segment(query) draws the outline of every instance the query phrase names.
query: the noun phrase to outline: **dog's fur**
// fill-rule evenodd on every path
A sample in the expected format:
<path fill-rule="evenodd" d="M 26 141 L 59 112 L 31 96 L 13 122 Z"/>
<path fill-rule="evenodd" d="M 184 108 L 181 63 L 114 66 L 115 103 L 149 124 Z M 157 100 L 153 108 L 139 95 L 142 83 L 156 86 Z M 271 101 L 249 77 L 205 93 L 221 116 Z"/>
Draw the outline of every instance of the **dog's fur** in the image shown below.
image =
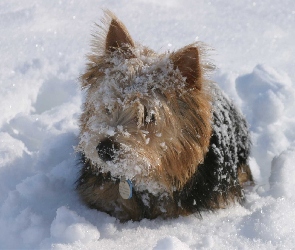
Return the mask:
<path fill-rule="evenodd" d="M 93 49 L 86 71 L 81 77 L 82 87 L 86 89 L 86 98 L 80 122 L 80 142 L 78 146 L 83 165 L 77 187 L 82 200 L 91 207 L 107 213 L 123 221 L 147 218 L 152 219 L 160 216 L 164 218 L 186 215 L 204 210 L 212 210 L 225 207 L 231 201 L 242 201 L 244 197 L 242 185 L 246 182 L 252 182 L 252 177 L 248 162 L 250 143 L 248 128 L 244 119 L 234 106 L 215 84 L 206 78 L 210 65 L 205 59 L 205 45 L 198 43 L 189 45 L 173 53 L 157 54 L 147 47 L 134 43 L 126 28 L 111 12 L 107 11 L 100 32 L 94 36 Z M 132 199 L 124 199 L 120 196 L 118 188 L 121 176 L 134 182 Z"/>

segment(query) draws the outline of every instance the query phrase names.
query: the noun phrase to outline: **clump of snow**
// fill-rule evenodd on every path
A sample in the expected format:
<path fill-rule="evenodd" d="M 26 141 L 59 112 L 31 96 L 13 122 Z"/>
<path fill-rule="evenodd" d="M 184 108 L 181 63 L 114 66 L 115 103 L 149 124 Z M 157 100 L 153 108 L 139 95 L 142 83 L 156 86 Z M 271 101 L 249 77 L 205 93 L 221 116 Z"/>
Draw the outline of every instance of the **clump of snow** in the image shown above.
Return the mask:
<path fill-rule="evenodd" d="M 184 243 L 180 240 L 177 238 L 173 236 L 167 236 L 169 237 L 165 237 L 159 240 L 158 241 L 156 245 L 153 249 L 154 250 L 175 250 L 179 249 L 188 250 L 190 249 L 188 245 Z"/>
<path fill-rule="evenodd" d="M 61 243 L 73 243 L 79 241 L 84 244 L 88 243 L 92 241 L 98 241 L 100 236 L 99 232 L 95 226 L 88 222 L 82 217 L 81 217 L 74 212 L 70 210 L 63 206 L 63 207 L 58 208 L 56 212 L 56 216 L 51 225 L 50 229 L 50 233 L 52 240 Z"/>
<path fill-rule="evenodd" d="M 261 174 L 264 178 L 264 182 L 267 182 L 270 175 L 270 165 L 273 158 L 279 154 L 291 144 L 295 139 L 295 133 L 289 129 L 293 127 L 295 121 L 294 117 L 295 113 L 293 108 L 295 104 L 295 92 L 294 85 L 286 73 L 278 71 L 268 66 L 262 65 L 257 65 L 254 69 L 252 73 L 241 76 L 236 79 L 236 86 L 237 92 L 243 102 L 242 108 L 251 126 L 253 143 L 252 154 L 256 160 L 261 169 Z"/>
<path fill-rule="evenodd" d="M 294 103 L 295 75 L 294 70 L 295 6 L 293 1 L 284 2 L 273 0 L 271 7 L 268 1 L 211 1 L 153 1 L 139 0 L 119 1 L 91 0 L 86 3 L 81 1 L 16 1 L 2 0 L 0 4 L 1 35 L 0 40 L 0 114 L 0 249 L 151 249 L 155 248 L 186 249 L 293 249 L 295 244 L 294 234 L 295 226 L 293 222 L 295 201 L 294 186 L 295 174 L 293 168 L 294 162 L 295 118 Z M 219 68 L 215 78 L 223 89 L 235 102 L 246 116 L 251 128 L 253 148 L 250 162 L 256 185 L 246 190 L 246 201 L 242 206 L 237 205 L 212 213 L 202 212 L 202 220 L 193 215 L 175 219 L 120 223 L 106 214 L 86 207 L 79 200 L 75 191 L 75 183 L 79 170 L 74 148 L 78 143 L 78 124 L 82 95 L 78 88 L 77 78 L 84 71 L 85 55 L 89 50 L 90 33 L 93 25 L 102 15 L 101 8 L 109 8 L 124 22 L 133 37 L 156 51 L 175 50 L 194 41 L 196 37 L 214 47 L 218 54 L 214 59 Z"/>
<path fill-rule="evenodd" d="M 3 166 L 7 165 L 17 159 L 23 156 L 24 153 L 28 152 L 23 142 L 15 139 L 7 133 L 1 132 L 0 135 L 0 143 L 1 141 L 0 148 L 0 168 Z"/>
<path fill-rule="evenodd" d="M 237 91 L 243 101 L 243 106 L 247 108 L 245 110 L 248 120 L 254 128 L 265 126 L 274 123 L 290 113 L 290 108 L 294 102 L 295 92 L 292 85 L 291 79 L 284 73 L 278 73 L 275 69 L 262 65 L 257 65 L 251 73 L 237 78 L 236 83 Z"/>
<path fill-rule="evenodd" d="M 272 160 L 271 169 L 271 174 L 269 179 L 270 185 L 270 190 L 275 197 L 282 197 L 294 200 L 294 196 L 295 184 L 294 180 L 295 172 L 294 164 L 295 160 L 295 148 L 293 143 L 290 147 Z"/>

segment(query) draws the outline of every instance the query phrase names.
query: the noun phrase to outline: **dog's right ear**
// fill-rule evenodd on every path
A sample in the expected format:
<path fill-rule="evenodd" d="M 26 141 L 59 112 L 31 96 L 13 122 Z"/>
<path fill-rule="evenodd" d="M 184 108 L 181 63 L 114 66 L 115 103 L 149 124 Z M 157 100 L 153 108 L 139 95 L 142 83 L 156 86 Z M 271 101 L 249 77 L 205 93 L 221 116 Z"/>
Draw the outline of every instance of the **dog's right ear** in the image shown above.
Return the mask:
<path fill-rule="evenodd" d="M 178 69 L 182 75 L 182 76 L 186 78 L 186 83 L 188 88 L 195 88 L 200 90 L 202 87 L 201 81 L 202 73 L 200 63 L 199 55 L 199 51 L 197 47 L 195 46 L 189 45 L 172 54 L 170 58 L 171 58 L 173 64 L 175 69 Z"/>
<path fill-rule="evenodd" d="M 123 52 L 125 56 L 133 57 L 132 54 L 131 48 L 135 47 L 134 46 L 134 43 L 126 28 L 123 23 L 118 20 L 115 15 L 109 12 L 107 13 L 111 19 L 109 29 L 107 33 L 105 47 L 105 51 L 108 52 L 114 52 L 118 51 L 119 52 Z"/>

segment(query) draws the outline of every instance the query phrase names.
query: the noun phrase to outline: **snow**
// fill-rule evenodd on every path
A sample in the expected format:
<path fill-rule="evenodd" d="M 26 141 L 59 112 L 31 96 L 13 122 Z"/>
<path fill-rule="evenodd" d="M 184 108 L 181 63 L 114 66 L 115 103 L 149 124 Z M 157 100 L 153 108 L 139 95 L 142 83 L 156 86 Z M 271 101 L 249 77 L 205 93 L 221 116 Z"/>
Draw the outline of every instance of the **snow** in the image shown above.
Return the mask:
<path fill-rule="evenodd" d="M 226 0 L 205 1 L 201 0 L 170 1 L 124 0 L 120 1 L 92 0 L 85 2 L 76 0 L 64 1 L 3 0 L 0 4 L 0 52 L 1 56 L 0 67 L 0 223 L 0 249 L 9 249 L 164 249 L 294 249 L 295 239 L 294 211 L 295 199 L 294 191 L 295 121 L 294 61 L 295 19 L 295 2 L 291 0 L 234 1 Z M 134 40 L 150 47 L 157 52 L 177 49 L 196 41 L 203 41 L 216 49 L 212 57 L 218 67 L 213 78 L 243 111 L 250 125 L 253 145 L 250 163 L 256 183 L 254 187 L 246 190 L 247 201 L 242 206 L 235 205 L 215 213 L 202 212 L 202 220 L 194 215 L 175 219 L 120 223 L 108 215 L 85 207 L 79 200 L 74 188 L 79 169 L 74 148 L 78 143 L 78 121 L 84 93 L 80 91 L 77 79 L 84 69 L 94 23 L 99 21 L 103 15 L 101 8 L 109 8 L 124 22 Z"/>

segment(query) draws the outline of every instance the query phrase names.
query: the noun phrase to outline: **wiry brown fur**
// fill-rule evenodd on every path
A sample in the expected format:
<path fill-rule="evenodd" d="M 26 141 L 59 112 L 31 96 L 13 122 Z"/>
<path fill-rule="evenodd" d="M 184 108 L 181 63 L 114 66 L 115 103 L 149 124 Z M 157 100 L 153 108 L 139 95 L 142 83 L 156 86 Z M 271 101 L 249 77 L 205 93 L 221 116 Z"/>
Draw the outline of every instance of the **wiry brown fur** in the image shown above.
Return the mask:
<path fill-rule="evenodd" d="M 199 51 L 195 45 L 190 45 L 174 53 L 172 53 L 170 57 L 175 67 L 180 69 L 180 71 L 185 73 L 184 76 L 192 86 L 188 85 L 186 91 L 169 89 L 165 92 L 160 94 L 164 101 L 162 102 L 169 104 L 170 108 L 163 106 L 161 111 L 158 112 L 165 116 L 158 117 L 163 120 L 158 123 L 156 128 L 151 126 L 148 128 L 152 137 L 150 138 L 151 142 L 147 146 L 142 139 L 139 146 L 146 157 L 149 153 L 148 159 L 152 159 L 159 142 L 155 134 L 160 132 L 166 135 L 167 138 L 161 138 L 161 141 L 166 141 L 178 134 L 185 127 L 185 133 L 181 134 L 184 137 L 172 141 L 166 152 L 166 157 L 163 156 L 161 164 L 153 167 L 157 168 L 154 173 L 158 176 L 161 176 L 161 180 L 170 189 L 173 184 L 178 188 L 182 187 L 195 171 L 196 166 L 203 161 L 204 155 L 208 148 L 211 131 L 210 120 L 211 120 L 210 103 L 210 98 L 203 87 L 205 80 L 203 76 L 205 70 L 199 63 Z M 102 70 L 110 65 L 105 65 L 106 60 L 103 58 L 109 56 L 114 50 L 118 42 L 109 40 L 115 39 L 123 39 L 125 47 L 119 44 L 117 48 L 121 50 L 129 50 L 126 44 L 133 46 L 133 43 L 124 25 L 111 13 L 107 12 L 105 20 L 111 20 L 110 25 L 110 29 L 115 28 L 113 33 L 111 29 L 107 34 L 105 40 L 105 50 L 103 54 L 97 50 L 93 54 L 88 57 L 91 63 L 89 64 L 85 74 L 81 76 L 83 88 L 90 85 L 88 92 L 94 92 L 99 86 L 99 78 L 103 77 Z M 87 129 L 86 122 L 89 118 L 89 114 L 93 113 L 86 100 L 84 108 L 85 112 L 82 114 L 80 123 L 82 133 Z M 187 106 L 199 107 L 183 114 L 180 113 Z M 142 137 L 137 128 L 134 128 L 132 142 L 134 137 Z M 145 47 L 144 55 L 148 56 L 155 53 Z M 193 68 L 184 64 L 185 59 L 190 59 Z M 92 43 L 96 46 L 102 47 L 101 41 Z M 191 146 L 194 150 L 188 151 L 183 149 Z M 170 126 L 168 133 L 163 133 L 167 126 Z M 120 118 L 117 120 L 126 120 L 126 117 Z M 203 135 L 199 138 L 196 138 L 197 135 Z M 184 167 L 183 162 L 188 162 Z M 130 124 L 127 130 L 131 130 Z M 131 50 L 126 53 L 132 53 Z M 136 110 L 135 104 L 133 109 Z M 125 114 L 120 115 L 125 117 Z M 126 123 L 130 122 L 127 119 Z M 124 138 L 125 143 L 127 138 Z M 122 31 L 119 31 L 121 27 Z M 119 38 L 117 36 L 119 32 Z"/>
<path fill-rule="evenodd" d="M 125 27 L 111 12 L 107 11 L 100 33 L 96 34 L 93 41 L 93 53 L 87 57 L 89 61 L 86 71 L 81 77 L 82 87 L 87 89 L 87 95 L 80 121 L 80 134 L 81 140 L 78 148 L 82 152 L 84 165 L 78 184 L 78 190 L 83 200 L 90 206 L 108 213 L 122 220 L 138 220 L 142 218 L 171 217 L 189 214 L 202 208 L 209 209 L 224 207 L 229 200 L 239 199 L 243 197 L 241 186 L 236 180 L 235 173 L 231 184 L 224 191 L 210 193 L 211 197 L 200 198 L 200 204 L 195 207 L 198 197 L 194 197 L 190 205 L 185 203 L 191 198 L 185 199 L 190 191 L 200 184 L 204 176 L 204 183 L 209 180 L 208 186 L 204 192 L 211 190 L 210 177 L 206 178 L 205 161 L 210 165 L 210 159 L 206 158 L 212 143 L 212 99 L 209 87 L 211 83 L 205 78 L 208 67 L 202 64 L 205 48 L 200 44 L 192 44 L 170 54 L 158 55 L 148 48 L 135 44 Z M 132 180 L 135 184 L 132 199 L 126 200 L 120 197 L 118 190 L 119 176 L 107 170 L 108 164 L 100 160 L 95 152 L 95 147 L 105 140 L 109 140 L 118 148 L 116 158 L 112 163 L 116 164 L 127 159 L 130 168 L 143 165 L 143 171 L 135 174 Z M 106 77 L 116 81 L 114 87 L 110 87 L 112 94 L 117 101 L 108 106 L 99 99 L 100 105 L 93 101 L 105 85 L 101 85 Z M 122 89 L 136 88 L 136 76 L 144 76 L 148 80 L 150 75 L 155 78 L 155 84 L 147 88 L 148 94 L 140 91 L 122 92 Z M 238 173 L 240 182 L 245 182 L 252 179 L 246 160 L 244 164 L 238 164 Z M 114 135 L 106 134 L 110 132 L 99 132 L 101 122 L 114 129 Z M 119 73 L 115 70 L 117 63 L 125 65 L 126 72 Z M 154 192 L 149 189 L 149 183 L 159 183 L 159 188 Z M 150 65 L 144 58 L 151 58 L 156 66 Z M 161 75 L 165 77 L 164 81 L 157 82 Z M 209 170 L 208 175 L 213 175 L 213 171 Z M 241 170 L 246 169 L 247 175 Z M 100 98 L 105 98 L 103 92 Z M 123 150 L 123 146 L 128 149 Z"/>

